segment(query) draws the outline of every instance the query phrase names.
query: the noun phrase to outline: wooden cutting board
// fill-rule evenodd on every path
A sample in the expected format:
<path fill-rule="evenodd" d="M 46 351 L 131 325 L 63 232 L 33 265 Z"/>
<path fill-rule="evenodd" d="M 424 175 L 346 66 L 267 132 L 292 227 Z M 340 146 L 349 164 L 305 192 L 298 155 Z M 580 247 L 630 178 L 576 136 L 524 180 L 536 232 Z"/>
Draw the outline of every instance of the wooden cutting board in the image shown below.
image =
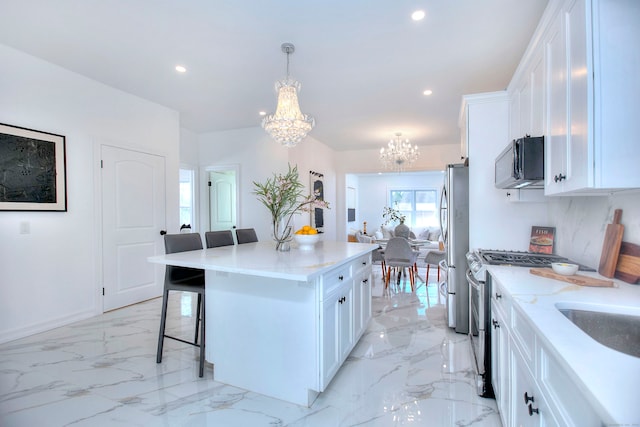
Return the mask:
<path fill-rule="evenodd" d="M 626 242 L 622 242 L 615 273 L 615 277 L 628 283 L 634 284 L 639 282 L 640 276 L 640 245 Z"/>
<path fill-rule="evenodd" d="M 615 209 L 614 214 L 613 223 L 607 225 L 603 243 L 601 256 L 598 271 L 602 275 L 609 278 L 613 278 L 615 272 L 623 236 L 624 228 L 620 223 L 622 213 L 622 209 Z"/>
<path fill-rule="evenodd" d="M 566 276 L 555 273 L 551 268 L 531 268 L 529 273 L 547 278 L 558 280 L 582 286 L 597 287 L 614 287 L 614 281 L 600 279 L 581 275 Z"/>

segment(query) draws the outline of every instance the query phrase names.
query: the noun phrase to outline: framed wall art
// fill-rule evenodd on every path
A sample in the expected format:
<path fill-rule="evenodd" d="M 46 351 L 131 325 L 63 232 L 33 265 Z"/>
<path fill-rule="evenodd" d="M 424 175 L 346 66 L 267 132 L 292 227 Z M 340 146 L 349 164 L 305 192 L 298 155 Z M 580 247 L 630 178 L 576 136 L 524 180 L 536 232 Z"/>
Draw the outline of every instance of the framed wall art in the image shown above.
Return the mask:
<path fill-rule="evenodd" d="M 324 201 L 324 175 L 318 172 L 310 171 L 310 186 L 316 199 Z M 310 221 L 311 227 L 318 229 L 318 233 L 324 233 L 324 216 L 323 218 L 324 208 L 316 208 L 311 209 L 310 216 Z"/>
<path fill-rule="evenodd" d="M 65 136 L 3 124 L 0 124 L 0 210 L 11 211 L 67 211 Z"/>

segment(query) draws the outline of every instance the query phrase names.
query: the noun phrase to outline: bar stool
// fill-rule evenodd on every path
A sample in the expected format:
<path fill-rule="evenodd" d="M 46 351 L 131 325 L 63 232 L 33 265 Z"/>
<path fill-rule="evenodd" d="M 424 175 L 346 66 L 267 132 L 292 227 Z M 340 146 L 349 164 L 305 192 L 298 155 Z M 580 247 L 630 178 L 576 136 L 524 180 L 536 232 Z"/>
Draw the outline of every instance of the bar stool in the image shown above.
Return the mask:
<path fill-rule="evenodd" d="M 257 235 L 254 228 L 247 228 L 245 229 L 236 229 L 236 235 L 237 243 L 240 244 L 256 242 L 258 241 Z"/>
<path fill-rule="evenodd" d="M 231 230 L 225 230 L 221 231 L 209 231 L 205 233 L 205 239 L 207 248 L 213 248 L 217 247 L 233 245 L 235 244 Z"/>
<path fill-rule="evenodd" d="M 163 298 L 156 362 L 161 364 L 164 338 L 173 339 L 200 348 L 199 377 L 203 377 L 205 353 L 205 270 L 166 265 Z M 197 309 L 194 342 L 171 336 L 165 333 L 168 300 L 170 291 L 180 291 L 197 293 Z M 198 233 L 189 233 L 187 234 L 166 234 L 164 238 L 166 254 L 203 249 L 201 237 Z M 197 342 L 200 334 L 200 343 Z"/>

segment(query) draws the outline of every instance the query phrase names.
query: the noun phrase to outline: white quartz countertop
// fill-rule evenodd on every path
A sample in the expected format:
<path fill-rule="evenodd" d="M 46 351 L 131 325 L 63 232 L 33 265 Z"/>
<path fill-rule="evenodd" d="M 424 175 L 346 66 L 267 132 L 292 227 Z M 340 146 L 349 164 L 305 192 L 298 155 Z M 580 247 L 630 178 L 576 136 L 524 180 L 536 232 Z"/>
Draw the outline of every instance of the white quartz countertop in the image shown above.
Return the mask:
<path fill-rule="evenodd" d="M 637 395 L 640 384 L 640 359 L 609 348 L 595 341 L 571 322 L 558 310 L 556 305 L 586 310 L 614 312 L 640 316 L 640 285 L 632 285 L 614 279 L 615 288 L 584 287 L 557 280 L 531 275 L 528 268 L 504 266 L 489 266 L 488 270 L 494 279 L 511 294 L 514 302 L 530 320 L 545 344 L 565 367 L 567 373 L 600 415 L 605 424 L 640 425 L 640 400 Z M 581 272 L 577 274 L 605 279 L 596 272 Z"/>
<path fill-rule="evenodd" d="M 290 251 L 280 252 L 275 250 L 275 242 L 271 241 L 251 243 L 148 257 L 148 261 L 154 263 L 196 268 L 232 273 L 244 274 L 291 280 L 308 281 L 338 265 L 359 257 L 378 248 L 378 244 L 330 241 L 320 240 L 313 250 L 300 250 L 293 246 Z"/>

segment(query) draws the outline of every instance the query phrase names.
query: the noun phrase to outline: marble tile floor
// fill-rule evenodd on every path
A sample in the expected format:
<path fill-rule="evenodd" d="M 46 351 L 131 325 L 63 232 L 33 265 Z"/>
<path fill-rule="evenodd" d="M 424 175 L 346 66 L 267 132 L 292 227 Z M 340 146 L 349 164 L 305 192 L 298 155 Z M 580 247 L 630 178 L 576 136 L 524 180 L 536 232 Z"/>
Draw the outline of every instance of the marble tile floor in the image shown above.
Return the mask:
<path fill-rule="evenodd" d="M 163 362 L 157 365 L 155 361 L 161 299 L 155 299 L 107 313 L 97 317 L 26 338 L 0 345 L 0 426 L 218 426 L 313 427 L 354 426 L 378 427 L 401 426 L 471 426 L 484 427 L 501 426 L 494 400 L 478 397 L 474 390 L 468 338 L 445 327 L 444 306 L 438 296 L 434 269 L 428 286 L 422 285 L 412 294 L 407 282 L 384 292 L 379 266 L 374 266 L 373 295 L 373 317 L 366 332 L 326 391 L 320 395 L 310 409 L 213 381 L 213 366 L 206 363 L 205 378 L 198 378 L 197 348 L 166 339 Z M 168 328 L 174 331 L 182 328 L 190 336 L 194 306 L 190 293 L 172 293 Z"/>

